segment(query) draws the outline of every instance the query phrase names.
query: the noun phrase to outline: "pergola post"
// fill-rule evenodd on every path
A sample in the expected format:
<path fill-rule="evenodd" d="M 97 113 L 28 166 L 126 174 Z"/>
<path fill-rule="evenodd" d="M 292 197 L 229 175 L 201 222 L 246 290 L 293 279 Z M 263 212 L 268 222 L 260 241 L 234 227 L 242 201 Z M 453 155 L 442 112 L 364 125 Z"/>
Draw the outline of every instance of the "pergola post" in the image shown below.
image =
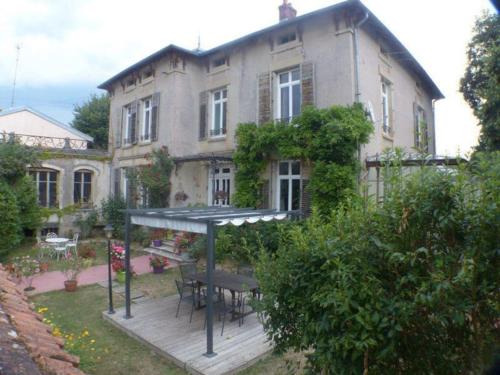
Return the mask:
<path fill-rule="evenodd" d="M 130 215 L 127 211 L 125 221 L 125 257 L 125 298 L 126 310 L 125 319 L 129 319 L 132 318 L 131 311 L 131 300 L 130 285 L 131 281 L 130 262 Z"/>
<path fill-rule="evenodd" d="M 207 351 L 204 355 L 208 357 L 212 357 L 217 354 L 213 351 L 213 307 L 213 294 L 214 290 L 213 279 L 213 273 L 215 265 L 215 246 L 214 225 L 212 221 L 208 221 L 207 226 L 207 263 L 206 267 L 207 277 L 207 296 L 206 307 L 207 329 Z"/>

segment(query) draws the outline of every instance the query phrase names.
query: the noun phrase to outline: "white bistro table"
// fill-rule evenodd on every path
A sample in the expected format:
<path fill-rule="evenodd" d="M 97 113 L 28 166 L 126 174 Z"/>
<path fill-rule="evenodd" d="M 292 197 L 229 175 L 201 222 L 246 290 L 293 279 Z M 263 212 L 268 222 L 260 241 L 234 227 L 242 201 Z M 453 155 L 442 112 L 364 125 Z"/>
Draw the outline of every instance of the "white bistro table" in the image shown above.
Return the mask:
<path fill-rule="evenodd" d="M 68 238 L 60 237 L 57 237 L 53 238 L 47 238 L 45 241 L 51 245 L 58 260 L 61 253 L 65 254 L 66 256 L 66 244 L 71 240 Z"/>

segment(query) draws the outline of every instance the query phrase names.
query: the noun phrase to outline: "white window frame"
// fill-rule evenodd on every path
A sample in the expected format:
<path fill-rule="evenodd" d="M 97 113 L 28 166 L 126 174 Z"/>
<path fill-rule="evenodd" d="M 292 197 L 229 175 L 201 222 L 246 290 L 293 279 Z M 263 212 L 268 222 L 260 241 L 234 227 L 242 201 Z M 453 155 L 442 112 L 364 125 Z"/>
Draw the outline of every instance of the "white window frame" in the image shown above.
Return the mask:
<path fill-rule="evenodd" d="M 222 88 L 212 92 L 212 119 L 210 129 L 210 138 L 216 138 L 225 137 L 227 132 L 227 105 L 228 97 L 227 99 L 228 92 L 227 88 Z M 216 107 L 220 105 L 220 117 L 219 124 L 216 124 Z M 215 99 L 217 94 L 219 94 L 219 99 Z M 223 123 L 225 118 L 225 124 Z"/>
<path fill-rule="evenodd" d="M 93 195 L 93 173 L 91 170 L 85 169 L 79 169 L 74 171 L 73 176 L 73 204 L 91 205 L 93 201 L 92 197 Z M 83 197 L 84 193 L 84 188 L 85 184 L 89 184 L 90 186 L 90 191 L 89 198 L 87 202 L 81 201 L 79 202 L 75 201 L 74 193 L 75 187 L 75 186 L 78 182 L 80 185 L 80 197 Z M 84 174 L 90 174 L 90 183 L 84 182 Z M 76 181 L 75 176 L 76 172 L 81 174 L 80 181 Z"/>
<path fill-rule="evenodd" d="M 129 139 L 130 133 L 130 123 L 132 116 L 132 112 L 131 110 L 132 108 L 130 104 L 126 106 L 125 107 L 125 120 L 124 138 L 124 142 L 123 140 L 124 145 L 131 145 L 132 143 L 130 137 Z"/>
<path fill-rule="evenodd" d="M 27 172 L 30 174 L 35 174 L 35 179 L 37 199 L 38 204 L 42 207 L 50 208 L 59 207 L 59 199 L 58 201 L 59 194 L 58 190 L 59 186 L 59 172 L 55 170 L 47 169 L 40 170 L 31 170 Z M 40 173 L 45 173 L 43 172 L 47 173 L 47 180 L 43 182 L 46 186 L 45 192 L 46 196 L 46 205 L 41 205 L 39 196 L 40 190 L 39 185 L 40 187 Z M 55 203 L 52 207 L 50 204 L 51 200 L 50 199 L 50 185 L 55 183 Z M 50 181 L 49 173 L 56 173 L 56 179 L 54 183 Z"/>
<path fill-rule="evenodd" d="M 382 123 L 382 129 L 385 134 L 393 134 L 392 118 L 391 114 L 392 104 L 392 83 L 382 77 L 381 86 L 381 95 L 382 99 L 381 103 L 382 109 L 382 117 L 381 115 Z"/>
<path fill-rule="evenodd" d="M 300 95 L 299 102 L 300 100 L 299 107 L 300 108 L 302 104 L 301 82 L 301 71 L 300 67 L 294 67 L 294 68 L 276 73 L 277 90 L 276 91 L 277 112 L 275 115 L 275 119 L 278 121 L 283 121 L 288 122 L 295 117 L 299 115 L 301 110 L 299 110 L 299 113 L 295 115 L 293 113 L 294 102 L 293 101 L 293 87 L 299 86 L 299 91 Z M 282 114 L 281 89 L 288 87 L 289 112 L 287 117 L 283 117 Z M 288 80 L 284 83 L 280 82 L 281 75 L 288 74 Z M 298 71 L 299 78 L 297 80 L 293 80 L 293 72 Z"/>
<path fill-rule="evenodd" d="M 292 204 L 293 198 L 292 191 L 293 181 L 298 179 L 300 188 L 299 189 L 299 209 L 301 204 L 302 184 L 302 169 L 303 167 L 299 160 L 280 160 L 277 164 L 277 168 L 276 175 L 277 173 L 276 184 L 276 209 L 281 210 L 280 204 L 281 192 L 281 181 L 288 181 L 288 210 L 292 210 Z M 288 175 L 280 175 L 280 163 L 288 163 Z M 299 162 L 300 168 L 299 174 L 292 174 L 292 163 L 296 163 L 294 162 Z"/>
<path fill-rule="evenodd" d="M 234 167 L 231 165 L 223 164 L 221 165 L 213 166 L 209 168 L 208 189 L 208 206 L 230 207 L 231 203 L 231 195 L 234 194 L 234 182 L 233 175 Z M 212 195 L 217 191 L 224 191 L 229 195 L 223 199 L 218 199 Z M 220 190 L 216 190 L 218 185 L 219 189 Z M 227 169 L 230 171 L 223 171 Z"/>
<path fill-rule="evenodd" d="M 141 142 L 146 143 L 151 142 L 151 136 L 152 114 L 152 97 L 148 97 L 141 101 L 142 107 L 142 115 L 141 132 L 140 136 Z M 149 103 L 149 106 L 146 104 Z"/>

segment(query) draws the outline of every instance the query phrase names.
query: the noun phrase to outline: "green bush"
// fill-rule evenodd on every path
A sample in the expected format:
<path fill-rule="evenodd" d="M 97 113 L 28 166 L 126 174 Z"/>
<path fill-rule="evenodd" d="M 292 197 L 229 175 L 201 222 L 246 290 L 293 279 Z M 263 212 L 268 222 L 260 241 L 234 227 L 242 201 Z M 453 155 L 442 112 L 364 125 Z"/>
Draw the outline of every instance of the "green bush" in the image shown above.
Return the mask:
<path fill-rule="evenodd" d="M 309 372 L 326 374 L 360 374 L 366 371 L 371 374 L 482 374 L 492 359 L 499 342 L 498 323 L 500 294 L 498 286 L 500 215 L 500 153 L 482 156 L 468 169 L 462 165 L 455 171 L 426 166 L 416 173 L 405 177 L 401 170 L 392 168 L 387 176 L 384 204 L 378 206 L 368 202 L 348 201 L 335 210 L 327 220 L 315 215 L 302 226 L 293 226 L 282 232 L 278 250 L 274 255 L 262 251 L 257 268 L 263 299 L 256 307 L 265 313 L 265 329 L 280 352 L 290 349 L 308 352 Z"/>
<path fill-rule="evenodd" d="M 120 211 L 126 209 L 126 203 L 124 199 L 119 196 L 114 197 L 110 197 L 106 199 L 101 202 L 102 212 L 102 216 L 106 224 L 111 224 L 113 227 L 113 237 L 116 239 L 123 239 L 124 235 L 125 215 Z"/>
<path fill-rule="evenodd" d="M 82 238 L 86 238 L 90 236 L 95 226 L 98 222 L 99 216 L 98 218 L 98 213 L 95 209 L 87 212 L 79 212 L 74 222 L 76 226 L 80 229 L 80 234 Z"/>
<path fill-rule="evenodd" d="M 22 231 L 19 208 L 16 199 L 16 197 L 11 188 L 5 183 L 0 180 L 0 259 L 6 256 L 8 252 L 21 242 L 22 236 Z"/>
<path fill-rule="evenodd" d="M 20 225 L 23 230 L 27 230 L 34 231 L 41 226 L 42 220 L 42 211 L 38 203 L 36 189 L 33 179 L 29 176 L 25 175 L 15 182 L 13 191 L 16 196 L 17 203 L 19 211 Z"/>

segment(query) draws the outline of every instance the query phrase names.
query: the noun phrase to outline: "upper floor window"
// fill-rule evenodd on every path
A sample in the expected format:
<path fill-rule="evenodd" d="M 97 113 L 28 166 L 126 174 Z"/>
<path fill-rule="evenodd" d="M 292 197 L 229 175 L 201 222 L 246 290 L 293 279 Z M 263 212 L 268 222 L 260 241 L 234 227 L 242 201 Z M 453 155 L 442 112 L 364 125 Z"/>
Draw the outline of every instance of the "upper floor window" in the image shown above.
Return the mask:
<path fill-rule="evenodd" d="M 296 210 L 300 209 L 301 181 L 301 166 L 299 161 L 280 161 L 278 169 L 278 183 L 277 194 L 278 209 L 281 211 Z"/>
<path fill-rule="evenodd" d="M 141 133 L 140 137 L 141 141 L 147 142 L 151 140 L 151 135 L 152 113 L 152 98 L 150 97 L 142 100 L 142 105 L 143 111 Z"/>
<path fill-rule="evenodd" d="M 278 39 L 277 44 L 280 45 L 288 43 L 296 40 L 297 39 L 296 32 L 292 32 L 285 34 L 278 37 Z"/>
<path fill-rule="evenodd" d="M 214 68 L 227 65 L 227 59 L 224 55 L 224 57 L 222 57 L 214 59 L 212 64 Z"/>
<path fill-rule="evenodd" d="M 291 119 L 300 114 L 301 108 L 301 91 L 300 68 L 295 68 L 295 69 L 279 73 L 278 76 L 278 96 L 277 101 L 278 105 L 277 112 L 277 119 L 288 123 Z"/>
<path fill-rule="evenodd" d="M 137 117 L 136 102 L 130 104 L 125 107 L 125 119 L 124 140 L 124 144 L 129 145 L 135 142 L 136 136 L 136 125 Z"/>
<path fill-rule="evenodd" d="M 425 112 L 423 108 L 417 105 L 415 112 L 415 147 L 423 151 L 427 151 L 428 141 L 427 130 L 427 124 L 425 116 Z"/>
<path fill-rule="evenodd" d="M 126 81 L 126 85 L 127 87 L 131 87 L 135 85 L 135 81 L 136 82 L 134 78 L 131 78 Z"/>
<path fill-rule="evenodd" d="M 147 70 L 143 73 L 142 78 L 143 80 L 144 78 L 144 80 L 152 77 L 153 75 L 153 70 Z"/>
<path fill-rule="evenodd" d="M 209 198 L 209 205 L 214 206 L 220 206 L 224 207 L 230 205 L 231 188 L 232 182 L 231 183 L 232 178 L 231 167 L 229 166 L 217 166 L 212 168 L 209 178 L 209 189 L 211 189 L 208 194 Z"/>
<path fill-rule="evenodd" d="M 210 131 L 210 135 L 214 137 L 218 136 L 222 136 L 226 134 L 227 116 L 227 89 L 222 89 L 212 93 L 213 106 L 212 107 L 212 125 Z"/>
<path fill-rule="evenodd" d="M 392 128 L 391 113 L 392 104 L 391 83 L 383 78 L 381 85 L 382 105 L 382 126 L 384 133 L 388 134 L 392 133 L 393 128 Z"/>
<path fill-rule="evenodd" d="M 89 204 L 92 200 L 91 196 L 92 190 L 92 172 L 87 170 L 82 170 L 74 172 L 74 203 L 77 204 L 85 205 Z"/>
<path fill-rule="evenodd" d="M 29 172 L 30 176 L 34 179 L 36 185 L 38 202 L 40 206 L 50 208 L 57 207 L 58 204 L 57 199 L 57 178 L 58 172 L 50 170 L 36 170 Z"/>

